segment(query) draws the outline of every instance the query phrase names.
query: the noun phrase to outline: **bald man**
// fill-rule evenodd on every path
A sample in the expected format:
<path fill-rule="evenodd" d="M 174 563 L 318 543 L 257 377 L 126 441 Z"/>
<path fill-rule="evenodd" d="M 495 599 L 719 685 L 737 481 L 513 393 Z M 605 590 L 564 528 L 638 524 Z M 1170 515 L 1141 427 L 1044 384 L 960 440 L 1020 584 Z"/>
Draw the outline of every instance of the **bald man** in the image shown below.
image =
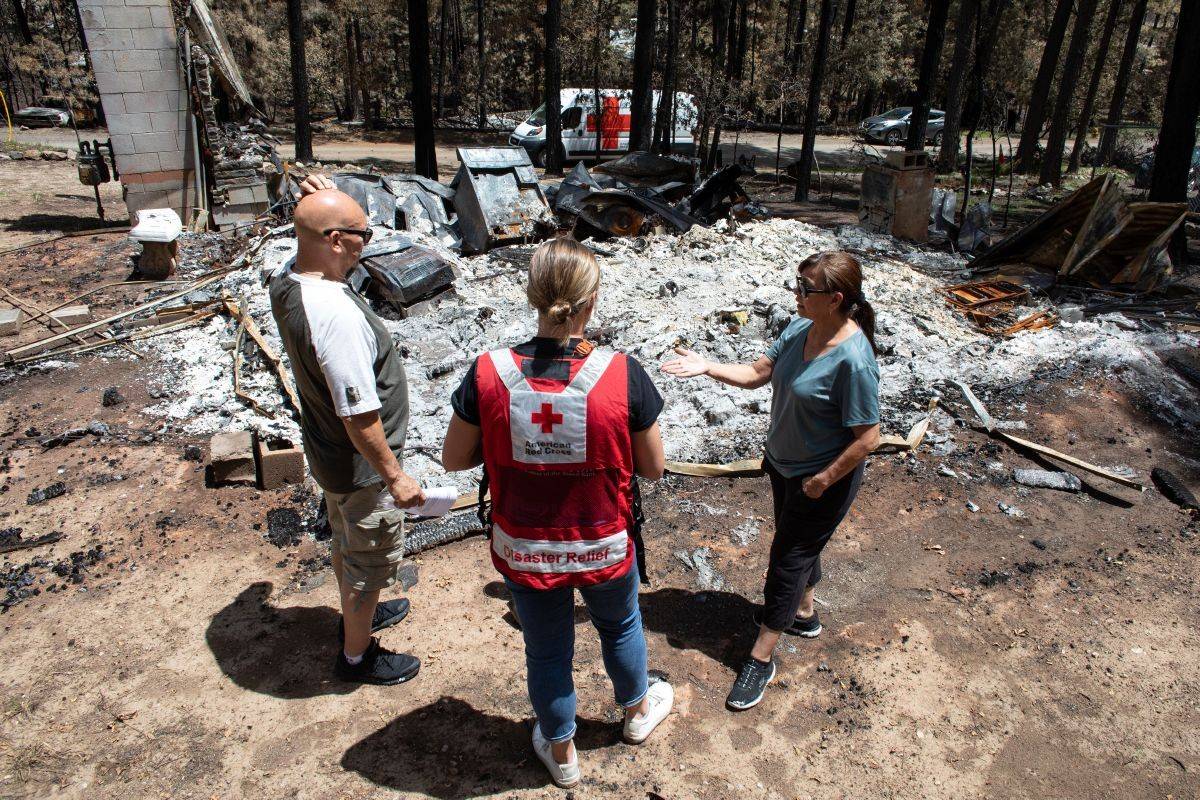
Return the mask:
<path fill-rule="evenodd" d="M 408 613 L 409 602 L 403 598 L 378 603 L 380 590 L 396 584 L 403 551 L 403 510 L 425 501 L 422 489 L 402 468 L 402 454 L 409 418 L 406 373 L 387 330 L 369 307 L 346 283 L 372 233 L 366 218 L 356 201 L 325 183 L 309 182 L 293 216 L 299 248 L 294 262 L 270 282 L 272 310 L 292 367 L 302 402 L 301 427 L 305 451 L 314 478 L 324 492 L 333 537 L 331 545 L 333 569 L 339 585 L 342 614 L 342 646 L 335 664 L 335 675 L 347 681 L 390 685 L 406 681 L 418 674 L 419 659 L 384 649 L 372 634 L 397 623 Z"/>

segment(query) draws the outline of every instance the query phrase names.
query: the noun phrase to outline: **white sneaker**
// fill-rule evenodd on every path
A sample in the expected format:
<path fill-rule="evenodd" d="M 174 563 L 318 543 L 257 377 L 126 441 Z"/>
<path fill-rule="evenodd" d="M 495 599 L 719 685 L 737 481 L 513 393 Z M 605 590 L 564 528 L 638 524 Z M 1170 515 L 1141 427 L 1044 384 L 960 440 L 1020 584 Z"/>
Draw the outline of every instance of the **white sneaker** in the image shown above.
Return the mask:
<path fill-rule="evenodd" d="M 557 764 L 551 750 L 551 742 L 545 738 L 541 731 L 540 726 L 535 719 L 533 727 L 532 743 L 534 751 L 547 769 L 554 783 L 561 788 L 570 788 L 579 785 L 581 778 L 577 752 L 569 764 Z"/>
<path fill-rule="evenodd" d="M 626 718 L 623 735 L 626 742 L 633 744 L 639 744 L 644 741 L 669 714 L 673 705 L 674 694 L 672 686 L 664 680 L 651 685 L 648 690 L 647 697 L 648 710 L 644 715 L 638 714 Z"/>

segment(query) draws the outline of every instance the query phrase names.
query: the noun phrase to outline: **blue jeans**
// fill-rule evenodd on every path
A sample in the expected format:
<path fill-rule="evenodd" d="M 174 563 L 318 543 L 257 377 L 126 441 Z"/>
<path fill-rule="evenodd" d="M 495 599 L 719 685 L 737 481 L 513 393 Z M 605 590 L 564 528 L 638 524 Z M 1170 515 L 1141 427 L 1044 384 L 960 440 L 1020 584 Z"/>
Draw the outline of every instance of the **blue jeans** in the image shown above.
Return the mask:
<path fill-rule="evenodd" d="M 574 646 L 574 590 L 570 587 L 548 590 L 539 590 L 519 585 L 505 578 L 512 595 L 525 642 L 528 692 L 543 735 L 552 743 L 572 739 L 576 729 L 575 717 L 577 700 L 572 677 Z M 613 686 L 616 703 L 625 708 L 638 705 L 647 693 L 647 651 L 638 601 L 639 580 L 636 567 L 632 566 L 624 577 L 579 589 L 600 637 L 604 664 Z"/>

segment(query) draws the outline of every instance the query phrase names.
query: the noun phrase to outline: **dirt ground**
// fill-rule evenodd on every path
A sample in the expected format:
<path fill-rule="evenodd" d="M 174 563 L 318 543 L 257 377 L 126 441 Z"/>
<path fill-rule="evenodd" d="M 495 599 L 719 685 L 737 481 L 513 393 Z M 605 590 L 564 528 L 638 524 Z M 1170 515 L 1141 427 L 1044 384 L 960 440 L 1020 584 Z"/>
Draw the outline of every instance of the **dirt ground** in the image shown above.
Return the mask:
<path fill-rule="evenodd" d="M 1018 488 L 1007 475 L 1032 462 L 983 434 L 959 427 L 956 454 L 874 457 L 853 513 L 830 545 L 819 595 L 827 631 L 814 641 L 784 638 L 778 678 L 759 707 L 736 715 L 722 702 L 750 640 L 772 528 L 766 479 L 666 479 L 645 492 L 651 584 L 641 596 L 651 661 L 677 688 L 676 714 L 641 748 L 623 744 L 594 632 L 580 606 L 576 650 L 583 785 L 569 794 L 554 788 L 529 748 L 522 648 L 482 537 L 421 554 L 410 619 L 382 635 L 386 646 L 419 654 L 424 666 L 415 681 L 399 687 L 352 687 L 331 679 L 337 620 L 334 583 L 321 566 L 328 548 L 315 540 L 278 548 L 265 537 L 270 512 L 299 507 L 304 489 L 206 488 L 204 464 L 187 447 L 205 445 L 144 414 L 151 379 L 169 380 L 153 360 L 86 358 L 0 385 L 0 528 L 22 527 L 24 538 L 60 531 L 58 543 L 1 555 L 6 607 L 0 621 L 0 797 L 591 798 L 1200 798 L 1200 542 L 1196 523 L 1152 489 L 1140 494 L 1099 481 L 1080 494 Z M 1069 376 L 988 398 L 993 414 L 1028 421 L 1025 437 L 1145 475 L 1165 465 L 1194 487 L 1200 478 L 1197 444 L 1151 417 L 1116 378 Z M 44 306 L 127 275 L 129 246 L 112 234 L 69 239 L 0 256 L 0 285 Z M 49 190 L 16 213 L 5 206 L 0 252 L 22 242 L 14 216 L 84 214 Z M 706 546 L 723 586 L 703 590 L 678 554 Z M 109 425 L 109 434 L 46 449 L 38 438 L 95 421 Z M 50 184 L 42 169 L 0 163 L 0 186 Z M 38 503 L 29 493 L 59 482 L 66 493 Z M 101 392 L 115 386 L 125 401 L 104 407 Z"/>

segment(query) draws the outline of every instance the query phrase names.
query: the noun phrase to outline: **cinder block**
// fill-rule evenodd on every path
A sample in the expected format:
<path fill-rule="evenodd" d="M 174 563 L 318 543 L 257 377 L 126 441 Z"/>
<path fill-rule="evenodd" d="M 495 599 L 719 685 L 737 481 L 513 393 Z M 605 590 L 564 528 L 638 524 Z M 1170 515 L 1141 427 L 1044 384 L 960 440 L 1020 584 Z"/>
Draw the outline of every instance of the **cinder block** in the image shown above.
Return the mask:
<path fill-rule="evenodd" d="M 115 72 L 116 69 L 114 57 L 114 53 L 106 51 L 99 51 L 89 50 L 94 72 Z"/>
<path fill-rule="evenodd" d="M 175 24 L 173 15 L 170 8 L 165 5 L 161 7 L 151 7 L 150 10 L 153 23 L 156 27 L 164 27 L 173 28 Z"/>
<path fill-rule="evenodd" d="M 113 53 L 113 62 L 117 72 L 141 72 L 149 70 L 158 70 L 162 68 L 162 63 L 159 56 L 159 51 L 154 49 L 137 50 L 132 49 Z"/>
<path fill-rule="evenodd" d="M 134 136 L 130 134 L 110 134 L 110 139 L 114 153 L 118 156 L 132 155 L 135 152 L 134 147 Z"/>
<path fill-rule="evenodd" d="M 268 201 L 268 196 L 266 186 L 262 184 L 256 186 L 242 187 L 231 189 L 227 192 L 228 204 L 235 205 L 249 203 L 264 203 Z"/>
<path fill-rule="evenodd" d="M 128 93 L 124 95 L 125 107 L 129 113 L 144 112 L 163 112 L 180 110 L 183 106 L 182 99 L 182 93 L 178 91 L 144 91 L 140 92 Z"/>
<path fill-rule="evenodd" d="M 85 324 L 92 321 L 90 307 L 86 305 L 76 305 L 66 307 L 52 312 L 51 315 L 54 319 L 70 327 L 74 327 Z"/>
<path fill-rule="evenodd" d="M 150 130 L 157 132 L 171 132 L 186 129 L 186 111 L 170 111 L 168 112 L 151 112 L 149 115 L 151 126 Z"/>
<path fill-rule="evenodd" d="M 162 167 L 157 153 L 141 153 L 123 157 L 118 159 L 118 166 L 122 174 L 134 174 L 156 172 L 161 171 Z"/>
<path fill-rule="evenodd" d="M 98 71 L 94 73 L 98 89 L 104 95 L 143 91 L 144 75 L 140 73 L 107 71 Z"/>
<path fill-rule="evenodd" d="M 140 74 L 141 84 L 139 88 L 148 91 L 184 91 L 181 72 L 165 67 L 157 71 L 150 71 Z"/>
<path fill-rule="evenodd" d="M 125 51 L 134 47 L 134 37 L 132 31 L 126 28 L 114 27 L 106 27 L 106 28 L 90 32 L 87 37 L 89 49 L 93 51 Z M 107 13 L 120 12 L 124 9 L 109 9 Z"/>
<path fill-rule="evenodd" d="M 162 49 L 175 47 L 175 33 L 173 28 L 148 27 L 137 28 L 132 31 L 133 46 L 142 49 Z M 149 9 L 142 8 L 135 10 L 145 12 L 149 23 Z"/>
<path fill-rule="evenodd" d="M 105 9 L 104 16 L 108 28 L 125 28 L 132 29 L 149 28 L 153 25 L 150 10 L 144 7 L 127 7 L 117 8 Z"/>
<path fill-rule="evenodd" d="M 9 309 L 5 308 L 0 310 L 0 336 L 10 336 L 19 334 L 21 327 L 22 319 L 22 315 L 20 311 L 16 309 Z"/>
<path fill-rule="evenodd" d="M 162 171 L 172 170 L 185 169 L 190 167 L 190 154 L 178 148 L 175 148 L 168 151 L 160 151 L 158 154 Z"/>
<path fill-rule="evenodd" d="M 256 478 L 253 435 L 247 431 L 233 431 L 214 435 L 210 441 L 210 462 L 213 482 L 218 485 L 233 483 L 254 483 Z"/>
<path fill-rule="evenodd" d="M 102 95 L 102 103 L 107 117 L 124 114 L 128 112 L 125 102 L 125 93 L 106 93 Z"/>
<path fill-rule="evenodd" d="M 93 8 L 85 7 L 85 2 L 79 2 L 80 16 L 84 30 L 88 32 L 96 30 L 101 30 L 107 27 L 105 13 L 104 9 L 99 7 Z"/>
<path fill-rule="evenodd" d="M 300 484 L 305 480 L 306 472 L 303 449 L 286 440 L 275 440 L 268 442 L 259 440 L 257 444 L 259 467 L 260 487 L 264 489 L 275 489 L 287 484 Z"/>
<path fill-rule="evenodd" d="M 152 133 L 136 134 L 132 136 L 133 144 L 133 152 L 138 153 L 159 153 L 176 150 L 178 146 L 176 134 L 172 132 L 158 133 Z"/>
<path fill-rule="evenodd" d="M 153 131 L 150 114 L 142 113 L 119 113 L 115 114 L 106 114 L 109 134 L 134 134 L 147 133 Z"/>

